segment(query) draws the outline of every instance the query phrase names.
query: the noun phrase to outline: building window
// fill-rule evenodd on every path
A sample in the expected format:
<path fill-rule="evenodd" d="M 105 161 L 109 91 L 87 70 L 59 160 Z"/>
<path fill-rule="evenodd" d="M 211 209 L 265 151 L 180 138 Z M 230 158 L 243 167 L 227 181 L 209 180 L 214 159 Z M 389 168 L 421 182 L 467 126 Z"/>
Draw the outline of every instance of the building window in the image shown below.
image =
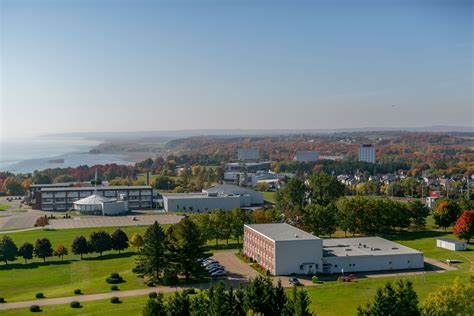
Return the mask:
<path fill-rule="evenodd" d="M 410 260 L 408 260 L 408 263 L 410 263 Z"/>
<path fill-rule="evenodd" d="M 333 267 L 337 268 L 337 264 Z"/>
<path fill-rule="evenodd" d="M 299 268 L 301 270 L 303 270 L 303 265 L 300 265 Z"/>

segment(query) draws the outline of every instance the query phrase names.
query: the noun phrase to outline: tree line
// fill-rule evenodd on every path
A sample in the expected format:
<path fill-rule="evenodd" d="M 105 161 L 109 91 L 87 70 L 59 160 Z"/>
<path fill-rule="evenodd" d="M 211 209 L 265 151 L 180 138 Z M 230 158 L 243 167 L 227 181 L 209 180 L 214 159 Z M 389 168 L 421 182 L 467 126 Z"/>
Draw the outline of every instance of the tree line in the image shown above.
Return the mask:
<path fill-rule="evenodd" d="M 27 241 L 18 248 L 13 239 L 8 236 L 3 236 L 0 240 L 0 260 L 7 264 L 14 261 L 19 257 L 24 259 L 26 264 L 28 260 L 33 259 L 33 256 L 41 259 L 45 262 L 48 257 L 56 256 L 62 259 L 69 253 L 68 248 L 60 243 L 54 250 L 49 238 L 43 238 L 37 239 L 34 245 Z M 104 231 L 93 232 L 87 240 L 84 236 L 79 236 L 74 239 L 70 248 L 73 255 L 80 255 L 82 260 L 84 254 L 93 253 L 98 253 L 101 257 L 104 251 L 115 250 L 119 252 L 128 248 L 129 244 L 127 234 L 120 229 L 117 229 L 111 234 Z"/>
<path fill-rule="evenodd" d="M 144 308 L 142 314 L 145 316 L 170 315 L 209 315 L 213 316 L 222 315 L 281 315 L 308 316 L 313 314 L 309 309 L 311 302 L 306 292 L 302 290 L 297 290 L 295 286 L 290 294 L 286 293 L 280 282 L 275 287 L 270 278 L 258 277 L 249 281 L 247 288 L 232 289 L 226 290 L 222 281 L 208 290 L 203 290 L 191 297 L 187 291 L 177 292 L 165 301 L 161 293 L 154 295 L 149 299 Z"/>
<path fill-rule="evenodd" d="M 364 307 L 360 306 L 357 309 L 357 315 L 362 316 L 389 315 L 398 316 L 403 316 L 407 315 L 416 316 L 467 315 L 474 315 L 474 309 L 474 278 L 472 275 L 468 284 L 466 285 L 458 279 L 454 280 L 453 285 L 444 285 L 435 291 L 429 294 L 421 304 L 411 282 L 407 280 L 400 280 L 395 283 L 387 282 L 384 287 L 378 288 L 374 299 Z"/>

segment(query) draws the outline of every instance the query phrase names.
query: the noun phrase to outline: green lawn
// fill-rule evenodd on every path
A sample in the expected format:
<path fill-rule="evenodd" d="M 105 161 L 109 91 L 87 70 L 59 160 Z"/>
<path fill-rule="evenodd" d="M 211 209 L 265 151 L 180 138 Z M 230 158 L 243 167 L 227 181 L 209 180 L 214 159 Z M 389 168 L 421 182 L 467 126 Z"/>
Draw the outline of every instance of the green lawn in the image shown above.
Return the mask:
<path fill-rule="evenodd" d="M 126 297 L 120 299 L 122 303 L 118 304 L 112 304 L 109 299 L 105 300 L 92 301 L 88 302 L 81 302 L 82 307 L 78 309 L 71 308 L 69 304 L 63 305 L 47 306 L 41 307 L 42 311 L 39 315 L 53 315 L 57 316 L 68 315 L 104 315 L 125 316 L 140 315 L 143 307 L 148 299 L 148 296 L 138 296 L 134 297 Z M 17 309 L 2 311 L 2 316 L 11 316 L 32 315 L 28 308 L 24 308 L 22 309 Z"/>
<path fill-rule="evenodd" d="M 264 200 L 272 203 L 276 203 L 276 192 L 262 192 L 264 197 Z"/>
<path fill-rule="evenodd" d="M 25 265 L 21 259 L 12 263 L 0 265 L 0 296 L 11 302 L 34 299 L 36 293 L 43 292 L 46 297 L 57 297 L 73 295 L 73 291 L 78 288 L 87 294 L 105 292 L 110 292 L 110 284 L 105 282 L 105 278 L 112 272 L 117 272 L 125 278 L 126 282 L 119 285 L 120 289 L 127 290 L 145 287 L 142 280 L 133 273 L 132 269 L 135 265 L 135 249 L 131 248 L 120 254 L 114 251 L 106 252 L 102 258 L 95 254 L 87 255 L 81 261 L 79 256 L 71 255 L 66 256 L 63 261 L 56 257 L 48 258 L 45 264 L 41 260 L 35 259 Z M 107 227 L 109 228 L 70 229 L 62 230 L 38 230 L 22 232 L 8 233 L 18 247 L 26 241 L 34 244 L 37 238 L 47 237 L 52 242 L 53 248 L 59 244 L 64 244 L 69 250 L 73 239 L 80 235 L 89 236 L 91 232 L 101 230 L 112 232 L 117 228 Z M 123 229 L 129 237 L 135 232 L 142 234 L 147 227 L 124 227 Z"/>
<path fill-rule="evenodd" d="M 12 205 L 4 204 L 0 204 L 0 211 L 2 211 L 10 208 L 11 206 Z"/>

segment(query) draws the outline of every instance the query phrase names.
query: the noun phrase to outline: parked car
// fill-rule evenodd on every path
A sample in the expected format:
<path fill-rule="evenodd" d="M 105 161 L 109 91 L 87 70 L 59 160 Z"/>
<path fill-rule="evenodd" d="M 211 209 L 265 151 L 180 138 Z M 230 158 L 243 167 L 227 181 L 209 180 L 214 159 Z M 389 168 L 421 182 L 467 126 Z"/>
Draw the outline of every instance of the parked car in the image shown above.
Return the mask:
<path fill-rule="evenodd" d="M 206 270 L 211 273 L 219 270 L 223 270 L 223 267 L 219 266 L 215 266 L 217 267 L 213 267 L 209 269 Z"/>
<path fill-rule="evenodd" d="M 301 285 L 300 281 L 295 277 L 290 277 L 289 279 L 289 283 L 295 286 Z"/>
<path fill-rule="evenodd" d="M 218 264 L 218 262 L 213 260 L 211 261 L 209 261 L 202 264 L 205 266 L 205 267 L 213 264 Z"/>
<path fill-rule="evenodd" d="M 215 278 L 220 277 L 225 277 L 227 275 L 225 271 L 221 270 L 213 273 L 211 273 L 211 277 Z"/>

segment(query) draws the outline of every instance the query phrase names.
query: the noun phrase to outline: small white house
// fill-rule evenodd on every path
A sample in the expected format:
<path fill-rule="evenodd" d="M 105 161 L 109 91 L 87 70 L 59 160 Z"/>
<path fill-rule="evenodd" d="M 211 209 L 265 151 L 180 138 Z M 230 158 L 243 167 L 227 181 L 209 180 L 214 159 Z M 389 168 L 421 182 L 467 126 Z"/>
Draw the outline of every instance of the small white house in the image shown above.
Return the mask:
<path fill-rule="evenodd" d="M 443 248 L 455 251 L 463 251 L 467 250 L 467 246 L 466 242 L 459 240 L 443 238 L 438 238 L 437 241 L 437 247 Z"/>

